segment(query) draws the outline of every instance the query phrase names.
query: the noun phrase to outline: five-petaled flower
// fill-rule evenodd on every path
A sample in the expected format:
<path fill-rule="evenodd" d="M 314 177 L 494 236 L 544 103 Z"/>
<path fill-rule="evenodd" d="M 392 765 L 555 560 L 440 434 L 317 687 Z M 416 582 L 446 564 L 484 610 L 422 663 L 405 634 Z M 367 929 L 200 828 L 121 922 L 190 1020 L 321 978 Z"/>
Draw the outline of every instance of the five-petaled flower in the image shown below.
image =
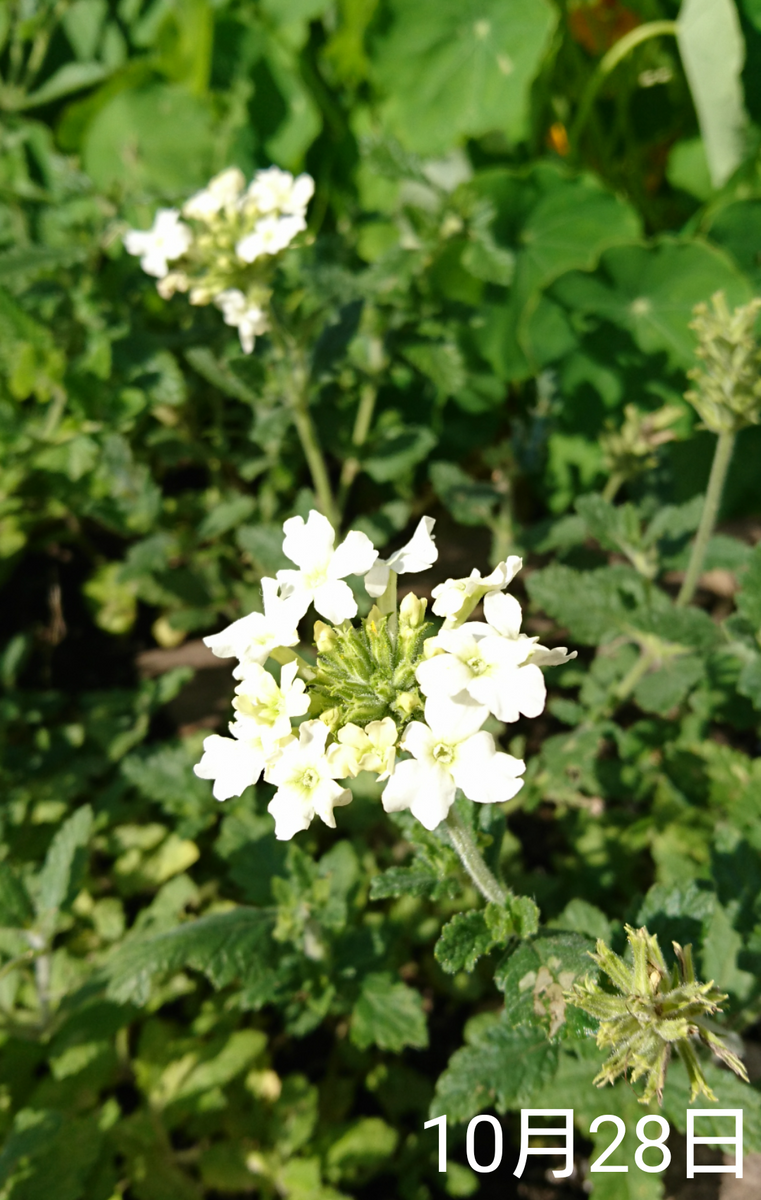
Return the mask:
<path fill-rule="evenodd" d="M 352 530 L 338 547 L 334 549 L 335 531 L 326 517 L 312 509 L 306 522 L 299 516 L 292 517 L 284 523 L 285 538 L 283 544 L 283 553 L 301 569 L 282 569 L 276 573 L 283 599 L 292 599 L 297 606 L 301 606 L 303 616 L 311 602 L 319 614 L 336 624 L 356 616 L 357 603 L 349 586 L 344 580 L 347 575 L 365 575 L 377 557 L 377 553 L 366 534 Z"/>

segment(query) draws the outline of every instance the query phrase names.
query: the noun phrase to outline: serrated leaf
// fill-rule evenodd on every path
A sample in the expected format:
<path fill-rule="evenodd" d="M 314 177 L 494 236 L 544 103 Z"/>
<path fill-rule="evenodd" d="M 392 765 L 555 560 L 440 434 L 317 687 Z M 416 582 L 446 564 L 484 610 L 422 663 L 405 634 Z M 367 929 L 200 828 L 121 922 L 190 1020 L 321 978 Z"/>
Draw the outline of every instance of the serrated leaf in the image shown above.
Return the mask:
<path fill-rule="evenodd" d="M 363 980 L 360 995 L 353 1008 L 350 1034 L 352 1042 L 362 1050 L 374 1044 L 381 1049 L 399 1053 L 405 1046 L 424 1048 L 428 1045 L 428 1035 L 421 994 L 403 983 L 394 981 L 389 973 L 382 972 L 368 974 Z"/>
<path fill-rule="evenodd" d="M 645 603 L 645 593 L 642 579 L 630 568 L 622 566 L 604 567 L 583 573 L 557 563 L 535 572 L 527 578 L 526 585 L 533 602 L 568 629 L 574 641 L 590 645 L 600 645 L 630 626 L 633 612 Z"/>
<path fill-rule="evenodd" d="M 489 902 L 483 910 L 457 914 L 445 925 L 434 951 L 437 960 L 445 971 L 451 974 L 461 970 L 472 971 L 478 959 L 515 936 L 524 937 L 533 935 L 538 927 L 539 910 L 532 900 L 526 897 L 509 896 L 504 905 Z"/>
<path fill-rule="evenodd" d="M 494 509 L 499 502 L 500 497 L 494 486 L 488 482 L 473 479 L 455 463 L 439 461 L 429 465 L 429 475 L 436 493 L 458 523 L 465 525 L 488 525 Z"/>
<path fill-rule="evenodd" d="M 475 1018 L 465 1030 L 466 1045 L 453 1054 L 446 1069 L 437 1081 L 435 1096 L 431 1106 L 431 1116 L 446 1114 L 449 1120 L 456 1122 L 466 1121 L 476 1114 L 493 1107 L 501 1112 L 527 1105 L 535 1091 L 554 1076 L 558 1060 L 557 1046 L 548 1040 L 542 1030 L 528 1027 L 512 1028 L 501 1015 L 497 1020 L 488 1014 L 487 1019 Z"/>
<path fill-rule="evenodd" d="M 240 907 L 229 911 L 199 918 L 151 938 L 129 941 L 121 947 L 108 966 L 108 996 L 120 1002 L 145 1003 L 150 993 L 151 980 L 157 975 L 189 967 L 203 972 L 216 988 L 221 988 L 237 978 L 247 982 L 252 977 L 270 978 L 271 973 L 273 916 L 271 911 Z"/>
<path fill-rule="evenodd" d="M 437 898 L 440 894 L 447 894 L 450 889 L 446 886 L 450 881 L 441 881 L 435 872 L 428 870 L 420 863 L 409 867 L 393 867 L 372 878 L 370 882 L 370 898 L 374 900 L 398 897 L 404 895 Z"/>
<path fill-rule="evenodd" d="M 506 1020 L 515 1026 L 524 1025 L 540 1028 L 553 1039 L 563 1030 L 564 1037 L 575 1031 L 579 1019 L 577 1010 L 573 1009 L 568 1014 L 564 994 L 576 980 L 587 976 L 596 978 L 597 970 L 588 953 L 594 949 L 593 940 L 579 934 L 547 932 L 520 946 L 501 962 L 495 973 L 495 984 L 504 991 Z M 569 1016 L 573 1019 L 573 1030 L 563 1029 Z"/>
<path fill-rule="evenodd" d="M 35 909 L 40 920 L 46 929 L 52 929 L 57 912 L 73 900 L 85 862 L 85 849 L 92 829 L 93 813 L 89 805 L 85 805 L 74 812 L 55 835 L 48 851 L 37 881 L 37 894 L 35 898 Z"/>
<path fill-rule="evenodd" d="M 396 479 L 408 472 L 419 462 L 424 459 L 438 442 L 438 438 L 431 428 L 417 425 L 409 425 L 404 428 L 385 431 L 377 436 L 370 446 L 368 455 L 363 461 L 363 468 L 375 482 L 382 483 Z"/>

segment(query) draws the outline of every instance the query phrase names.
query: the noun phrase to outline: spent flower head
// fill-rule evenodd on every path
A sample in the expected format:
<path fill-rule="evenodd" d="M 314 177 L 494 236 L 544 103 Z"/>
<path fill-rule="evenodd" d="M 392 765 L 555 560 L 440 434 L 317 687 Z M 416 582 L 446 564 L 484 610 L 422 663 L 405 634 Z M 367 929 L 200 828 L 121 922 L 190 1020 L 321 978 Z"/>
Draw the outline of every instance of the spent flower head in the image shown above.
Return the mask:
<path fill-rule="evenodd" d="M 705 426 L 716 434 L 733 433 L 747 426 L 761 422 L 761 345 L 755 332 L 756 323 L 761 306 L 761 298 L 756 298 L 730 312 L 724 293 L 719 291 L 712 298 L 710 308 L 705 302 L 696 306 L 691 327 L 699 338 L 695 354 L 702 362 L 687 373 L 695 386 L 685 393 L 686 399 L 695 407 Z"/>
<path fill-rule="evenodd" d="M 478 804 L 511 800 L 523 785 L 524 762 L 498 749 L 491 733 L 482 728 L 491 711 L 505 721 L 542 712 L 546 693 L 540 666 L 568 660 L 566 650 L 547 650 L 520 632 L 521 606 L 503 591 L 520 566 L 520 558 L 509 559 L 484 579 L 477 570 L 466 580 L 451 580 L 434 592 L 447 619 L 438 634 L 426 615 L 427 601 L 411 592 L 396 606 L 396 574 L 426 570 L 436 559 L 432 517 L 423 517 L 409 542 L 387 560 L 378 561 L 376 550 L 364 532 L 350 531 L 337 547 L 333 525 L 314 509 L 305 520 L 298 515 L 285 521 L 283 551 L 296 565 L 262 581 L 264 613 L 251 613 L 205 641 L 217 656 L 238 658 L 233 737 L 209 736 L 195 773 L 214 782 L 214 795 L 221 799 L 236 795 L 263 776 L 278 788 L 269 806 L 279 838 L 290 838 L 317 817 L 334 827 L 334 808 L 350 802 L 352 792 L 338 782 L 368 771 L 386 784 L 381 801 L 386 812 L 408 810 L 431 830 L 448 816 L 458 789 Z M 293 648 L 298 641 L 297 625 L 312 606 L 321 618 L 314 625 L 315 662 L 307 663 Z M 346 576 L 364 576 L 367 589 L 381 601 L 354 624 L 358 605 Z M 486 622 L 461 623 L 483 597 Z M 264 665 L 270 656 L 281 665 L 279 679 Z"/>
<path fill-rule="evenodd" d="M 672 970 L 667 967 L 656 937 L 643 928 L 625 927 L 634 962 L 630 966 L 600 939 L 591 957 L 612 982 L 618 995 L 604 990 L 589 978 L 573 986 L 567 994 L 567 1000 L 600 1021 L 596 1044 L 612 1052 L 594 1081 L 599 1087 L 630 1072 L 632 1083 L 643 1077 L 646 1083 L 640 1102 L 661 1101 L 668 1063 L 674 1049 L 687 1069 L 691 1090 L 691 1102 L 701 1093 L 714 1102 L 716 1098 L 705 1078 L 694 1046 L 701 1042 L 744 1080 L 748 1079 L 744 1065 L 715 1032 L 710 1019 L 727 997 L 711 983 L 700 983 L 695 979 L 691 947 L 673 943 L 677 961 Z"/>

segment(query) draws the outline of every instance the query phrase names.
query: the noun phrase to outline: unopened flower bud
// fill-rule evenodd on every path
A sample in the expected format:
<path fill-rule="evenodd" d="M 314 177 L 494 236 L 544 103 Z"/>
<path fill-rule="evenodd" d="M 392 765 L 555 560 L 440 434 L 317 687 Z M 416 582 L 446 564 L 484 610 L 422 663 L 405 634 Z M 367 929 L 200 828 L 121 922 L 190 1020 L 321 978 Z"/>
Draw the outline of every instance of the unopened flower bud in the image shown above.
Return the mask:
<path fill-rule="evenodd" d="M 427 605 L 427 599 L 418 597 L 411 592 L 405 596 L 400 605 L 399 612 L 400 624 L 412 629 L 419 628 L 424 622 Z"/>
<path fill-rule="evenodd" d="M 403 692 L 398 694 L 393 707 L 404 717 L 411 717 L 417 710 L 422 710 L 423 706 L 421 699 L 418 693 L 414 692 Z"/>
<path fill-rule="evenodd" d="M 323 654 L 332 651 L 336 647 L 338 639 L 334 629 L 323 621 L 317 620 L 314 626 L 314 642 L 319 653 Z"/>

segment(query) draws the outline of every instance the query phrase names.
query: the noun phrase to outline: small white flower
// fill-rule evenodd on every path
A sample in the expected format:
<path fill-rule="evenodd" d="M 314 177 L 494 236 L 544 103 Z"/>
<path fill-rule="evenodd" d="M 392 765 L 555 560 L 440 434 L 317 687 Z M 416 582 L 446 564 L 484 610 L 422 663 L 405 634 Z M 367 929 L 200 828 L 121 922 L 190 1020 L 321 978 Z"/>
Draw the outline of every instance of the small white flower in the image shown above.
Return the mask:
<path fill-rule="evenodd" d="M 423 571 L 431 567 L 438 557 L 438 550 L 431 534 L 436 520 L 428 516 L 423 516 L 420 521 L 411 539 L 387 560 L 377 559 L 364 580 L 366 590 L 371 597 L 378 598 L 383 594 L 387 587 L 391 571 L 401 574 Z"/>
<path fill-rule="evenodd" d="M 140 257 L 141 266 L 146 273 L 157 278 L 161 278 L 168 274 L 168 262 L 181 256 L 190 248 L 193 238 L 190 228 L 180 221 L 178 210 L 161 208 L 157 211 L 151 231 L 130 230 L 124 237 L 123 243 L 128 253 Z"/>
<path fill-rule="evenodd" d="M 500 721 L 513 722 L 522 714 L 534 718 L 543 711 L 546 699 L 546 688 L 543 676 L 538 666 L 527 661 L 534 650 L 535 640 L 520 634 L 521 609 L 514 597 L 494 592 L 483 600 L 488 623 L 470 622 L 453 629 L 444 629 L 426 644 L 434 650 L 443 650 L 419 664 L 415 674 L 424 694 L 455 697 L 464 692 L 475 701 L 486 706 Z"/>
<path fill-rule="evenodd" d="M 454 624 L 467 617 L 479 601 L 489 593 L 502 591 L 511 582 L 522 566 L 522 559 L 517 556 L 510 556 L 506 562 L 502 562 L 484 579 L 475 567 L 468 578 L 450 579 L 434 588 L 432 592 L 434 599 L 432 610 L 434 614 L 447 618 L 447 624 Z"/>
<path fill-rule="evenodd" d="M 265 577 L 261 580 L 264 603 L 264 613 L 253 612 L 237 620 L 220 632 L 203 639 L 204 643 L 220 658 L 238 658 L 243 668 L 249 664 L 263 664 L 274 648 L 281 647 L 290 647 L 297 644 L 299 639 L 296 627 L 303 613 L 279 597 L 277 580 Z"/>
<path fill-rule="evenodd" d="M 315 510 L 311 510 L 306 523 L 300 515 L 284 521 L 283 553 L 299 567 L 298 571 L 287 569 L 278 571 L 277 578 L 281 588 L 281 596 L 286 602 L 291 600 L 304 614 L 312 601 L 319 614 L 335 624 L 356 616 L 357 604 L 349 586 L 344 581 L 345 576 L 353 574 L 365 575 L 378 555 L 367 535 L 357 531 L 350 531 L 338 548 L 334 549 L 335 532 L 328 519 Z"/>
<path fill-rule="evenodd" d="M 283 216 L 267 215 L 258 220 L 252 232 L 236 243 L 236 254 L 243 261 L 250 264 L 264 255 L 276 255 L 287 247 L 298 233 L 306 229 L 306 221 L 301 214 Z"/>
<path fill-rule="evenodd" d="M 250 664 L 245 670 L 243 681 L 235 688 L 236 698 L 233 703 L 241 721 L 249 719 L 266 750 L 271 751 L 291 732 L 291 717 L 304 715 L 309 707 L 309 698 L 305 693 L 305 683 L 296 677 L 298 670 L 298 662 L 292 662 L 282 666 L 279 685 L 266 669 L 258 664 Z"/>
<path fill-rule="evenodd" d="M 335 782 L 338 769 L 330 763 L 324 751 L 329 730 L 320 720 L 307 720 L 299 728 L 299 741 L 293 740 L 265 773 L 266 781 L 277 784 L 278 790 L 267 808 L 276 821 L 275 834 L 279 840 L 290 839 L 295 833 L 308 827 L 315 815 L 319 816 L 326 825 L 335 829 L 334 807 L 348 804 L 352 798 L 350 790 L 342 788 Z"/>
<path fill-rule="evenodd" d="M 214 781 L 213 794 L 217 800 L 222 801 L 242 794 L 245 789 L 258 781 L 268 761 L 269 754 L 258 737 L 245 736 L 251 731 L 237 722 L 230 725 L 230 729 L 237 736 L 230 738 L 214 734 L 206 738 L 203 743 L 204 752 L 200 762 L 193 767 L 195 775 L 202 779 Z"/>
<path fill-rule="evenodd" d="M 288 172 L 274 166 L 258 172 L 249 186 L 247 194 L 261 214 L 276 213 L 303 215 L 314 192 L 314 180 L 307 174 L 301 174 L 296 179 Z"/>
<path fill-rule="evenodd" d="M 245 353 L 252 353 L 255 342 L 255 337 L 266 332 L 269 328 L 267 313 L 257 305 L 250 302 L 241 290 L 232 288 L 218 293 L 214 300 L 215 305 L 222 311 L 225 324 L 238 328 L 241 345 Z"/>
<path fill-rule="evenodd" d="M 407 726 L 400 746 L 414 755 L 413 759 L 398 763 L 382 795 L 383 808 L 388 812 L 408 810 L 429 830 L 435 829 L 447 816 L 459 787 L 470 800 L 483 803 L 498 803 L 509 799 L 519 791 L 524 782 L 518 777 L 525 771 L 525 763 L 496 749 L 492 735 L 480 729 L 486 714 L 486 709 L 467 698 L 470 703 L 455 703 L 445 698 L 429 696 L 425 706 L 426 724 L 416 721 Z"/>
<path fill-rule="evenodd" d="M 197 192 L 186 201 L 183 207 L 183 215 L 192 219 L 205 220 L 217 214 L 220 210 L 235 207 L 245 186 L 245 177 L 238 168 L 234 167 L 225 170 L 214 177 L 205 188 Z"/>
<path fill-rule="evenodd" d="M 328 748 L 328 759 L 338 772 L 337 778 L 355 777 L 361 770 L 375 772 L 381 780 L 389 777 L 394 768 L 397 731 L 394 721 L 388 717 L 381 720 L 372 721 L 363 728 L 349 721 L 337 733 L 338 741 Z"/>
<path fill-rule="evenodd" d="M 491 627 L 506 638 L 523 640 L 532 642 L 530 652 L 526 659 L 529 664 L 544 667 L 561 665 L 577 657 L 577 651 L 569 652 L 566 647 L 558 647 L 550 649 L 538 644 L 537 640 L 520 633 L 522 613 L 519 603 L 513 596 L 494 593 L 484 597 L 484 613 Z"/>

